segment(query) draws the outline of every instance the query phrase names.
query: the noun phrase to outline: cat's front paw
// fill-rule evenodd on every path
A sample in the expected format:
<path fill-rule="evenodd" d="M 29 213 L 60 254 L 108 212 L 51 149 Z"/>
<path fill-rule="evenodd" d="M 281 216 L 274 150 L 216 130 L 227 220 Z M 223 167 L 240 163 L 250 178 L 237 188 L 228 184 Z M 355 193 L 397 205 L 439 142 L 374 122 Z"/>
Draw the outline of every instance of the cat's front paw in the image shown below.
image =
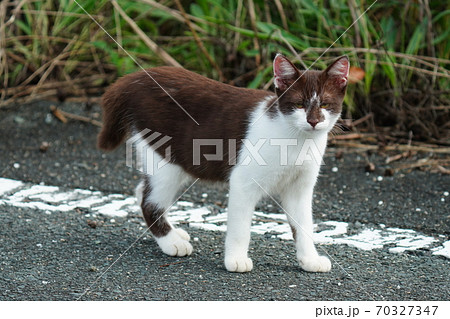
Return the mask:
<path fill-rule="evenodd" d="M 304 271 L 311 272 L 328 272 L 330 271 L 332 266 L 330 261 L 327 257 L 323 256 L 316 255 L 316 256 L 307 257 L 299 259 L 299 262 L 301 267 Z"/>
<path fill-rule="evenodd" d="M 180 228 L 175 228 L 175 230 L 180 237 L 187 241 L 190 241 L 190 235 L 184 230 Z"/>
<path fill-rule="evenodd" d="M 189 242 L 189 237 L 188 233 L 183 230 L 179 229 L 172 229 L 167 235 L 162 237 L 156 238 L 156 240 L 159 246 L 164 253 L 171 256 L 179 256 L 177 257 L 187 256 L 191 254 L 193 250 L 192 246 Z"/>
<path fill-rule="evenodd" d="M 225 266 L 228 271 L 233 272 L 247 272 L 251 271 L 253 267 L 253 263 L 251 259 L 245 256 L 238 257 L 236 256 L 232 256 L 230 257 L 225 257 Z"/>

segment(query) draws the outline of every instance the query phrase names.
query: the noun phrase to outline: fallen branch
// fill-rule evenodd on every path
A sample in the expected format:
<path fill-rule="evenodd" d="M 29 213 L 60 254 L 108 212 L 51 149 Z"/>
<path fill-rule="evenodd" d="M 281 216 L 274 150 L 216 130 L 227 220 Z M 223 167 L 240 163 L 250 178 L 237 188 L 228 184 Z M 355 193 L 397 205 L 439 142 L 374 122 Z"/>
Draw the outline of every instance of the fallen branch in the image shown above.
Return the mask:
<path fill-rule="evenodd" d="M 426 152 L 444 154 L 450 154 L 450 147 L 443 147 L 445 148 L 439 147 L 431 147 L 421 146 L 409 145 L 411 146 L 405 145 L 394 145 L 392 146 L 387 146 L 386 145 L 385 150 L 390 151 L 390 150 L 409 151 Z"/>
<path fill-rule="evenodd" d="M 401 170 L 408 169 L 421 168 L 419 167 L 429 166 L 436 167 L 441 171 L 442 168 L 444 172 L 449 171 L 449 170 L 443 167 L 442 164 L 448 164 L 450 160 L 440 160 L 436 159 L 422 158 L 424 159 L 420 159 L 416 162 L 412 163 L 408 163 L 402 164 L 396 167 L 395 168 L 396 171 Z M 441 169 L 438 168 L 441 167 Z"/>
<path fill-rule="evenodd" d="M 102 83 L 108 83 L 115 78 L 115 74 L 103 75 L 94 74 L 90 76 L 72 79 L 64 81 L 54 81 L 41 84 L 39 90 L 44 92 L 29 96 L 36 86 L 36 85 L 19 86 L 12 88 L 0 89 L 0 94 L 12 94 L 14 95 L 6 100 L 0 101 L 0 108 L 15 104 L 28 103 L 40 99 L 57 96 L 58 92 L 58 89 L 64 89 L 67 94 L 70 95 L 98 94 L 99 88 L 94 87 L 93 83 L 102 80 Z M 87 86 L 90 82 L 90 88 L 86 89 L 79 89 L 73 85 L 82 84 Z"/>
<path fill-rule="evenodd" d="M 43 99 L 57 95 L 57 91 L 56 89 L 50 90 L 50 89 L 42 93 L 36 94 L 32 96 L 28 96 L 21 98 L 12 98 L 4 101 L 0 101 L 0 108 L 5 107 L 16 104 L 24 104 L 29 103 L 33 101 Z"/>
<path fill-rule="evenodd" d="M 63 118 L 65 119 L 71 119 L 88 123 L 92 124 L 99 127 L 102 127 L 102 123 L 96 120 L 83 116 L 78 115 L 60 110 L 56 106 L 52 105 L 50 108 L 51 112 L 59 119 L 64 123 L 68 122 L 65 120 L 64 122 Z"/>
<path fill-rule="evenodd" d="M 178 261 L 176 262 L 170 263 L 161 265 L 158 267 L 167 267 L 173 265 L 179 264 L 185 261 Z"/>
<path fill-rule="evenodd" d="M 354 127 L 355 127 L 360 124 L 364 122 L 373 117 L 373 113 L 369 113 L 364 116 L 363 117 L 351 122 L 351 126 Z"/>
<path fill-rule="evenodd" d="M 411 153 L 410 151 L 407 151 L 400 154 L 395 154 L 397 155 L 387 157 L 387 159 L 385 161 L 386 164 L 388 164 L 401 159 L 404 158 L 408 157 L 412 154 Z"/>
<path fill-rule="evenodd" d="M 67 123 L 68 120 L 67 119 L 63 113 L 62 115 L 62 113 L 59 109 L 52 105 L 50 108 L 53 115 L 63 123 Z"/>
<path fill-rule="evenodd" d="M 450 169 L 444 168 L 443 166 L 439 165 L 435 166 L 437 167 L 438 171 L 444 174 L 450 174 Z"/>
<path fill-rule="evenodd" d="M 333 136 L 333 139 L 336 140 L 344 140 L 359 139 L 363 137 L 363 135 L 358 133 L 352 133 L 348 134 L 340 135 Z"/>
<path fill-rule="evenodd" d="M 405 145 L 389 145 L 383 147 L 383 150 L 388 151 L 407 151 L 426 152 L 442 154 L 450 154 L 450 147 L 439 147 L 421 146 L 409 145 L 411 146 Z M 379 146 L 375 145 L 343 141 L 336 140 L 332 142 L 333 146 L 348 148 L 357 148 L 361 150 L 375 150 L 379 149 Z"/>

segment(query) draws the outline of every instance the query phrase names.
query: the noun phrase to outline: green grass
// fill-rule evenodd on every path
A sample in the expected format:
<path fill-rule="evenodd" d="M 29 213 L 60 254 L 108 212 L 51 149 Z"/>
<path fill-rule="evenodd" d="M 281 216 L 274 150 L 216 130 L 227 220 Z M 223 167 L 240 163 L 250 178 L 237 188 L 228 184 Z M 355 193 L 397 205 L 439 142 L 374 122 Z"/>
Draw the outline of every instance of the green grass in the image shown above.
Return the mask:
<path fill-rule="evenodd" d="M 167 64 L 168 56 L 184 67 L 212 78 L 236 85 L 257 88 L 268 88 L 271 80 L 272 58 L 277 51 L 295 60 L 300 56 L 302 65 L 322 70 L 337 55 L 348 54 L 352 65 L 362 68 L 366 74 L 364 80 L 349 87 L 346 103 L 346 116 L 357 117 L 373 111 L 377 124 L 393 125 L 395 129 L 406 132 L 411 130 L 419 137 L 441 140 L 449 137 L 449 106 L 450 24 L 450 6 L 446 1 L 380 0 L 346 32 L 347 28 L 372 4 L 374 0 L 305 0 L 297 1 L 199 0 L 181 2 L 191 23 L 187 23 L 176 1 L 118 0 L 118 4 L 158 48 L 151 50 L 109 0 L 78 0 L 80 4 L 143 68 Z M 2 88 L 21 88 L 34 85 L 30 90 L 2 90 L 2 99 L 40 92 L 46 88 L 42 84 L 58 81 L 66 83 L 79 79 L 74 87 L 92 93 L 98 91 L 119 76 L 139 70 L 139 66 L 72 0 L 28 0 L 16 13 L 15 20 L 0 33 L 0 44 L 6 49 L 0 52 L 0 84 Z M 1 4 L 0 9 L 1 28 L 13 13 L 15 8 Z M 429 121 L 433 127 L 428 130 L 415 124 L 419 120 Z M 421 111 L 427 113 L 418 119 Z"/>

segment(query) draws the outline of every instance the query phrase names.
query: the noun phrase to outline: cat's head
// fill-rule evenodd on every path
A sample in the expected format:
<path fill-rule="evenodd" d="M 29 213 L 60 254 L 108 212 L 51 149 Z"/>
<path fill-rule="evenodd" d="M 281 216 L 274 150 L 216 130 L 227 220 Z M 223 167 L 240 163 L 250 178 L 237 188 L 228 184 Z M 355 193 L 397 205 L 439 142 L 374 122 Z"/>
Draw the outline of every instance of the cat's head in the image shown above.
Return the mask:
<path fill-rule="evenodd" d="M 294 126 L 302 131 L 319 132 L 323 131 L 327 132 L 331 130 L 339 117 L 342 109 L 342 104 L 346 91 L 350 64 L 347 56 L 342 56 L 329 65 L 327 69 L 323 71 L 303 71 L 296 68 L 287 58 L 278 53 L 273 62 L 275 87 L 278 98 L 278 108 L 282 115 Z"/>

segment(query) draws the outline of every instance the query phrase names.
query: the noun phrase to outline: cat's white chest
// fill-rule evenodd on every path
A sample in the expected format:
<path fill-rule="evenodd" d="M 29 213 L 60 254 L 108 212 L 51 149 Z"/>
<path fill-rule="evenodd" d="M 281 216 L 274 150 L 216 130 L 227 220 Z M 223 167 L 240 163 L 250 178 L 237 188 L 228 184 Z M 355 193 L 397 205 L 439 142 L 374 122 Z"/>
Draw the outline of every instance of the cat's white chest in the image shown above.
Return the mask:
<path fill-rule="evenodd" d="M 293 130 L 292 126 L 282 117 L 278 117 L 272 118 L 267 115 L 262 113 L 257 109 L 250 124 L 239 155 L 237 167 L 235 169 L 244 180 L 250 181 L 254 180 L 264 186 L 271 192 L 275 192 L 296 180 L 301 179 L 316 179 L 321 164 L 327 141 L 327 136 L 326 132 L 317 134 L 303 133 L 298 130 Z"/>

